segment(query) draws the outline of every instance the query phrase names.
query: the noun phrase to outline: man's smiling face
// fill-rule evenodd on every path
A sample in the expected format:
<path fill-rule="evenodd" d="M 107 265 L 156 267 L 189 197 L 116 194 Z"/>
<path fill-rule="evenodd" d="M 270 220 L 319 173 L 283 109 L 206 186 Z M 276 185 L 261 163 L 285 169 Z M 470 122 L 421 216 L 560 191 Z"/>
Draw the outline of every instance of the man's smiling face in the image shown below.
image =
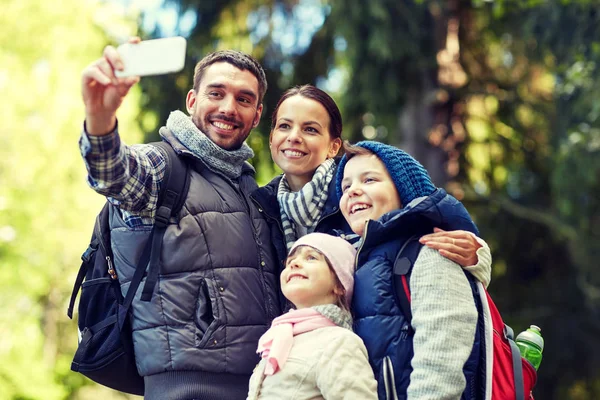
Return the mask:
<path fill-rule="evenodd" d="M 232 150 L 239 149 L 250 133 L 260 120 L 263 106 L 258 104 L 259 86 L 257 78 L 249 71 L 240 69 L 226 62 L 216 62 L 206 69 L 202 78 L 198 91 L 190 90 L 187 97 L 187 108 L 196 126 L 211 140 L 220 147 L 226 150 Z"/>

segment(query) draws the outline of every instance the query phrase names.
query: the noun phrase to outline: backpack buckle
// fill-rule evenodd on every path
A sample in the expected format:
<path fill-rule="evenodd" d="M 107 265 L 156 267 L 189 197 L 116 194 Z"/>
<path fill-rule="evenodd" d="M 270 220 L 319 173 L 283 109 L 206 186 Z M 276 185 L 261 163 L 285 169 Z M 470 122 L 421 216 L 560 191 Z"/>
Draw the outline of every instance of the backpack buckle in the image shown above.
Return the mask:
<path fill-rule="evenodd" d="M 161 206 L 157 211 L 155 215 L 155 224 L 159 227 L 165 227 L 168 225 L 169 219 L 171 213 L 171 209 L 165 206 Z"/>
<path fill-rule="evenodd" d="M 503 331 L 504 337 L 510 340 L 514 340 L 514 333 L 513 329 L 509 326 L 505 324 L 504 323 L 504 327 Z"/>
<path fill-rule="evenodd" d="M 83 262 L 87 264 L 91 261 L 92 256 L 94 253 L 98 248 L 98 244 L 97 240 L 94 240 L 88 247 L 82 255 L 81 258 Z"/>

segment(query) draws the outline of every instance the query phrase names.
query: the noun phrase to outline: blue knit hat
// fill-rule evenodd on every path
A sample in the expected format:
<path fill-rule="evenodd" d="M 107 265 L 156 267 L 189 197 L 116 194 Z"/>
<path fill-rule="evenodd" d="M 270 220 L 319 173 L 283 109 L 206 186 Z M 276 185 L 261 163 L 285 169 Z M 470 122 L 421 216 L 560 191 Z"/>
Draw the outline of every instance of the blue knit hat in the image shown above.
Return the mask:
<path fill-rule="evenodd" d="M 414 199 L 419 197 L 428 196 L 436 190 L 427 171 L 419 162 L 407 153 L 400 149 L 393 146 L 374 141 L 361 141 L 354 145 L 371 151 L 383 162 L 389 173 L 398 191 L 403 208 Z M 344 171 L 348 159 L 345 154 L 341 160 L 337 169 L 336 184 L 336 190 L 339 199 L 342 195 L 341 185 Z"/>

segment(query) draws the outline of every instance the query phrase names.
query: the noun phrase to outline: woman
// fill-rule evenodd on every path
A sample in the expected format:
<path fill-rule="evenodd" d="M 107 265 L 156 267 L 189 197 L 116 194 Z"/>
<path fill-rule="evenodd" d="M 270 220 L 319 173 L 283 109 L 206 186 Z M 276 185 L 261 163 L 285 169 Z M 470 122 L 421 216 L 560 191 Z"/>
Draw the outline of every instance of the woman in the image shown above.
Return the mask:
<path fill-rule="evenodd" d="M 287 254 L 297 239 L 308 233 L 317 232 L 339 234 L 350 240 L 357 237 L 352 232 L 339 209 L 335 186 L 335 176 L 337 168 L 336 156 L 342 144 L 342 120 L 340 112 L 333 99 L 325 92 L 311 85 L 305 85 L 289 89 L 281 97 L 273 113 L 269 144 L 273 161 L 282 169 L 283 174 L 273 179 L 270 183 L 254 192 L 252 196 L 271 223 L 271 237 L 283 268 Z M 489 248 L 482 240 L 465 231 L 437 232 L 422 237 L 421 242 L 461 265 L 487 286 L 490 280 L 491 258 Z"/>

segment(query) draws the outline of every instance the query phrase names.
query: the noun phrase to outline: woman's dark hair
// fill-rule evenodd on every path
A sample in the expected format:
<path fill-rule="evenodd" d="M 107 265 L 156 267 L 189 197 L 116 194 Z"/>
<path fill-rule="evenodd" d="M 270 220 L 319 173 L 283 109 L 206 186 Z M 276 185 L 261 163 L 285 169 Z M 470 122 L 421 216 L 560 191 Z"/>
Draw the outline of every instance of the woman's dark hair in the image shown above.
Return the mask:
<path fill-rule="evenodd" d="M 326 110 L 329 116 L 330 120 L 329 132 L 332 139 L 341 138 L 342 132 L 342 119 L 340 111 L 334 100 L 324 91 L 312 85 L 305 85 L 293 87 L 284 92 L 277 104 L 272 115 L 271 131 L 275 129 L 277 117 L 277 114 L 281 104 L 287 99 L 293 96 L 299 95 L 306 98 L 316 101 L 322 105 Z"/>

